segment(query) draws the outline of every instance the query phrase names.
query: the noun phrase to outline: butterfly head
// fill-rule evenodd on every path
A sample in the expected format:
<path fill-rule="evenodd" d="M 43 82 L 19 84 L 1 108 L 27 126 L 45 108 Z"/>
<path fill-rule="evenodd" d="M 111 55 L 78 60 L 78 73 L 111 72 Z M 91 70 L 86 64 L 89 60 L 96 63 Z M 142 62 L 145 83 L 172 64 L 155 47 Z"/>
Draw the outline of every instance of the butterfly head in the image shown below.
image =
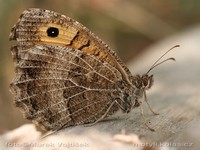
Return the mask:
<path fill-rule="evenodd" d="M 153 75 L 151 75 L 145 74 L 141 76 L 139 75 L 136 76 L 135 84 L 136 88 L 146 90 L 150 88 L 151 88 L 151 87 L 153 83 Z"/>

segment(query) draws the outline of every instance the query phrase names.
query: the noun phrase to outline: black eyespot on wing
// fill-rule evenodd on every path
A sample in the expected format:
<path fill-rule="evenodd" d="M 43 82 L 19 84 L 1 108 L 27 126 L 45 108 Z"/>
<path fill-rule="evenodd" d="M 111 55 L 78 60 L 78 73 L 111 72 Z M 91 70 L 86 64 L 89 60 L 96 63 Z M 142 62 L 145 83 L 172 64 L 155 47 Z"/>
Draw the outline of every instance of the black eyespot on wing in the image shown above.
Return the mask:
<path fill-rule="evenodd" d="M 57 37 L 59 34 L 59 29 L 55 27 L 51 27 L 47 29 L 47 35 L 50 37 Z"/>

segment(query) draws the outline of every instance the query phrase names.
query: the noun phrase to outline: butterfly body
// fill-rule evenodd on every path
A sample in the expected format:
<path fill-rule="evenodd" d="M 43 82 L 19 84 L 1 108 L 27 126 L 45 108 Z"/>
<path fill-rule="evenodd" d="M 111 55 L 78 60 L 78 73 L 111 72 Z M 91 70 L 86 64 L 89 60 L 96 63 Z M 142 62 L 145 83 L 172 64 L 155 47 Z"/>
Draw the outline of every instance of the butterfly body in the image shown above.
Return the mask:
<path fill-rule="evenodd" d="M 18 22 L 12 29 L 10 36 L 10 40 L 17 40 L 17 45 L 12 47 L 11 49 L 16 69 L 16 74 L 15 78 L 11 84 L 11 88 L 15 96 L 15 105 L 21 109 L 24 114 L 25 118 L 32 120 L 47 130 L 56 130 L 65 127 L 77 125 L 81 124 L 94 123 L 108 116 L 113 114 L 120 109 L 126 113 L 130 112 L 132 108 L 140 106 L 139 100 L 143 95 L 144 90 L 150 88 L 153 80 L 153 76 L 143 75 L 145 76 L 132 76 L 128 68 L 123 63 L 113 50 L 111 50 L 108 46 L 81 24 L 68 17 L 52 11 L 34 8 L 30 8 L 23 12 Z"/>

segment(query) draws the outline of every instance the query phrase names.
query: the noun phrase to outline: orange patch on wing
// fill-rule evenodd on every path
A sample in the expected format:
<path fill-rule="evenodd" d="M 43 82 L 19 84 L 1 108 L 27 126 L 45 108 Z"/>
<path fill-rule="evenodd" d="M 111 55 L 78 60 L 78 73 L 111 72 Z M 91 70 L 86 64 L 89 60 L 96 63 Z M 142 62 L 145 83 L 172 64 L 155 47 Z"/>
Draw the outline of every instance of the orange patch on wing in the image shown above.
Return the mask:
<path fill-rule="evenodd" d="M 45 26 L 41 26 L 39 29 L 38 34 L 40 35 L 40 39 L 41 43 L 51 44 L 58 45 L 69 45 L 75 36 L 77 35 L 78 31 L 78 30 L 71 26 L 65 27 L 55 24 L 48 24 Z M 58 28 L 59 32 L 59 35 L 56 37 L 48 37 L 47 34 L 47 29 L 51 27 L 53 27 Z"/>

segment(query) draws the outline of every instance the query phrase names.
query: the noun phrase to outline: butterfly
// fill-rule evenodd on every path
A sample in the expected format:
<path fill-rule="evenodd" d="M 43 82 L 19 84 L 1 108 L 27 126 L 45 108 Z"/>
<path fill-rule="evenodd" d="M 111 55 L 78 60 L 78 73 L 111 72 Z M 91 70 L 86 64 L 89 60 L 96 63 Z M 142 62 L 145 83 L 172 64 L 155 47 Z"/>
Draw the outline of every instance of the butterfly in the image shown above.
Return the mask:
<path fill-rule="evenodd" d="M 163 62 L 158 63 L 160 59 L 154 63 L 148 72 L 141 76 L 137 75 L 133 76 L 129 70 L 113 50 L 84 26 L 72 19 L 61 14 L 49 10 L 45 10 L 37 8 L 29 8 L 22 13 L 18 21 L 11 30 L 9 40 L 17 40 L 17 44 L 11 47 L 11 50 L 15 67 L 15 77 L 10 85 L 11 89 L 15 96 L 14 104 L 23 112 L 24 117 L 39 125 L 44 129 L 53 131 L 72 126 L 86 124 L 94 124 L 120 110 L 125 113 L 129 113 L 135 107 L 141 107 L 141 114 L 143 115 L 142 103 L 141 99 L 143 96 L 148 105 L 145 91 L 151 87 L 153 83 L 153 75 L 148 75 L 149 71 Z M 154 130 L 148 126 L 145 121 L 145 123 L 150 130 Z M 149 107 L 154 114 L 156 114 L 153 110 Z M 168 58 L 172 60 L 173 58 Z"/>

